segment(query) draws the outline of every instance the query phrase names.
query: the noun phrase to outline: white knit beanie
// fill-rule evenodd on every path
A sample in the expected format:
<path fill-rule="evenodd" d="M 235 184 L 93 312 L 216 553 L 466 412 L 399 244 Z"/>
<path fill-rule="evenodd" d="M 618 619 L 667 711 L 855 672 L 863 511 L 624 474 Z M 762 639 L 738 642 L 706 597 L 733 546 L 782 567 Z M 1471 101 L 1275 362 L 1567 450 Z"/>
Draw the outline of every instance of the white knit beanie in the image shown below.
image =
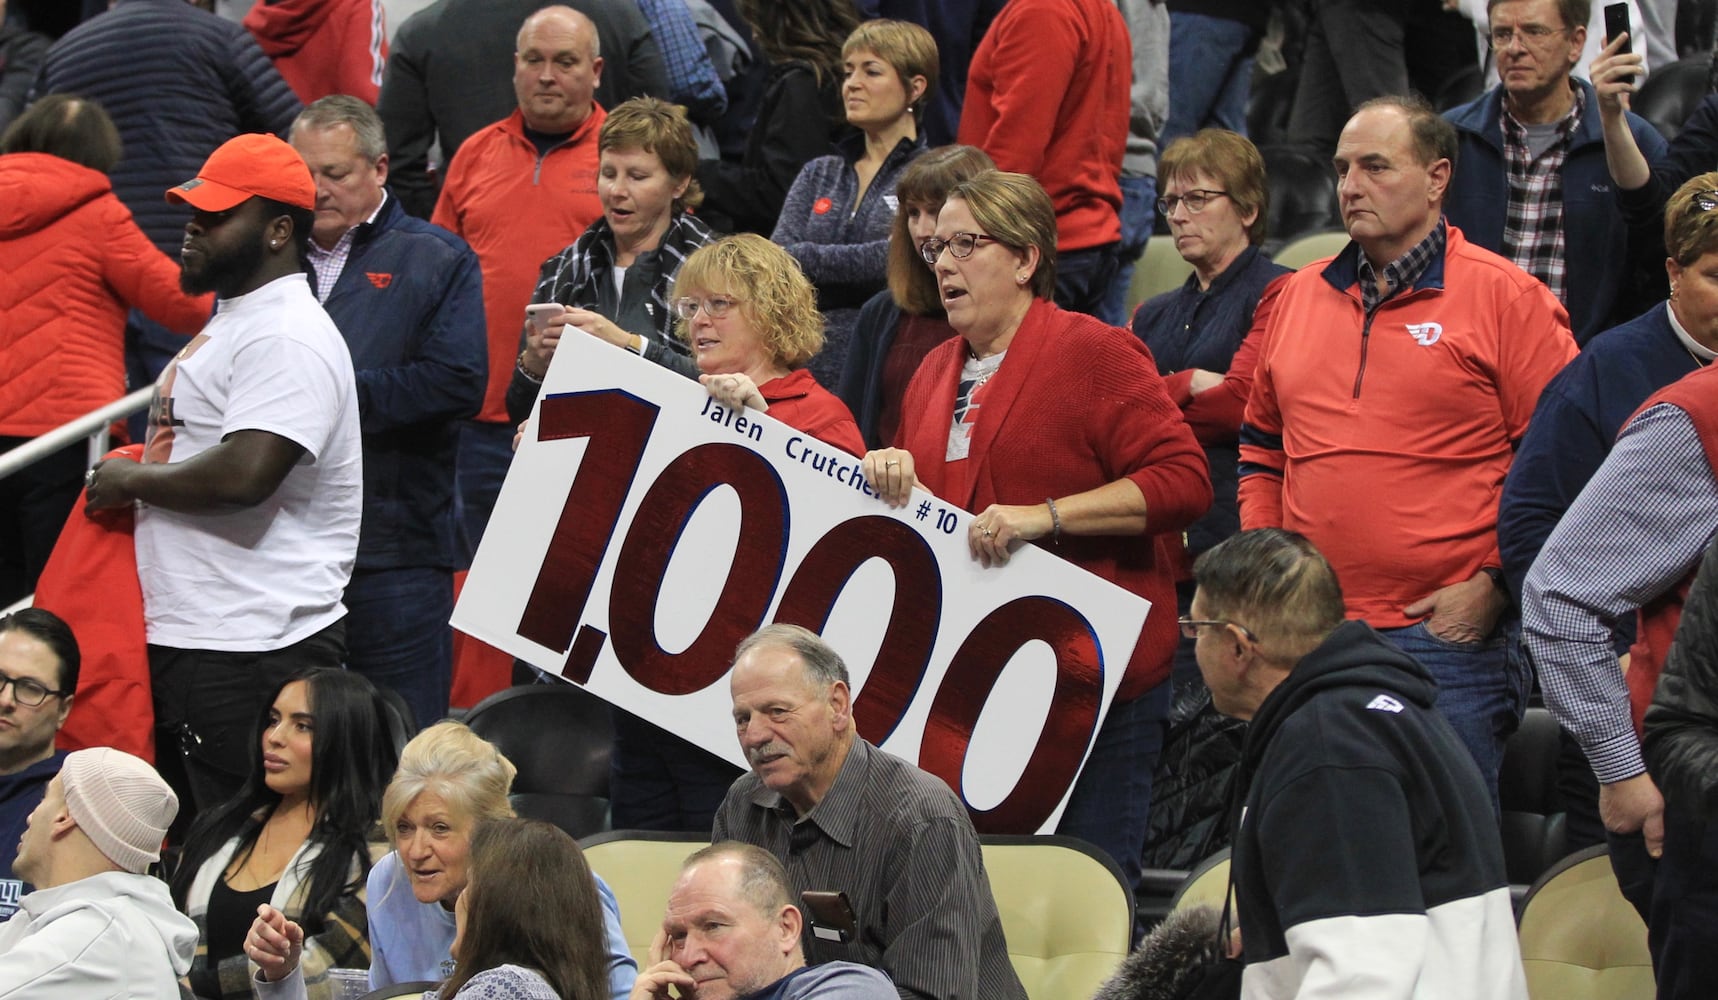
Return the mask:
<path fill-rule="evenodd" d="M 178 809 L 177 796 L 151 766 L 135 756 L 113 748 L 101 747 L 74 751 L 65 758 L 60 774 L 68 811 L 75 822 L 106 857 L 126 871 L 141 873 L 159 857 L 161 844 Z"/>

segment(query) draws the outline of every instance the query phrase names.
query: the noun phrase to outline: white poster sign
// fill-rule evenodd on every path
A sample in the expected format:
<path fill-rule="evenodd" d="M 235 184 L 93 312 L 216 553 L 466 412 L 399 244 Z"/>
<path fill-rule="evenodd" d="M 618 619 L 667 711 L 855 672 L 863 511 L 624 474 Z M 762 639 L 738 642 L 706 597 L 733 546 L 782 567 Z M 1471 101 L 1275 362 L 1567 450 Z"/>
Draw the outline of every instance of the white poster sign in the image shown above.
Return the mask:
<path fill-rule="evenodd" d="M 987 833 L 1052 830 L 1140 633 L 1149 603 L 1031 545 L 1020 549 L 1006 566 L 983 569 L 965 544 L 970 514 L 921 491 L 904 509 L 890 509 L 868 491 L 858 459 L 755 411 L 734 411 L 713 400 L 700 385 L 590 336 L 564 339 L 517 453 L 453 618 L 455 627 L 744 766 L 733 727 L 726 678 L 735 644 L 764 623 L 786 620 L 820 632 L 850 667 L 858 733 L 949 781 Z"/>

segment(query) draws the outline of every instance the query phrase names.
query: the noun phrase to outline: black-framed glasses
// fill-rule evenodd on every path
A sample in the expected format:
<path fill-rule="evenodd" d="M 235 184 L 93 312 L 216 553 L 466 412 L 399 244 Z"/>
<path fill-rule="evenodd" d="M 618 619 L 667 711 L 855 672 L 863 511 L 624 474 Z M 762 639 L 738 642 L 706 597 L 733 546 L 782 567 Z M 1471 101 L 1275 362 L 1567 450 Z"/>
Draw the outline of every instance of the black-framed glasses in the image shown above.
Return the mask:
<path fill-rule="evenodd" d="M 1182 635 L 1186 638 L 1196 640 L 1199 636 L 1199 629 L 1203 627 L 1210 627 L 1231 626 L 1235 628 L 1250 641 L 1257 642 L 1257 637 L 1246 627 L 1238 623 L 1227 620 L 1200 620 L 1187 617 L 1179 617 L 1178 624 Z"/>
<path fill-rule="evenodd" d="M 964 259 L 970 256 L 978 244 L 982 242 L 1000 243 L 1001 241 L 988 235 L 962 232 L 956 232 L 947 241 L 933 236 L 920 244 L 920 255 L 927 264 L 935 264 L 945 248 L 957 259 Z"/>
<path fill-rule="evenodd" d="M 1170 195 L 1159 198 L 1156 203 L 1157 208 L 1166 217 L 1172 214 L 1178 205 L 1184 205 L 1190 214 L 1197 214 L 1201 212 L 1218 197 L 1228 197 L 1228 192 L 1219 190 L 1196 189 L 1179 196 Z"/>
<path fill-rule="evenodd" d="M 1507 49 L 1518 37 L 1527 47 L 1537 47 L 1543 45 L 1550 36 L 1568 33 L 1568 29 L 1534 24 L 1528 24 L 1517 28 L 1501 27 L 1490 30 L 1488 36 L 1491 46 L 1495 50 Z"/>
<path fill-rule="evenodd" d="M 691 297 L 678 298 L 673 304 L 675 312 L 684 320 L 688 322 L 692 321 L 700 308 L 712 319 L 720 319 L 726 316 L 741 300 L 725 296 L 715 296 L 702 299 Z"/>
<path fill-rule="evenodd" d="M 1712 211 L 1718 208 L 1718 190 L 1702 190 L 1694 193 L 1692 197 L 1693 203 L 1700 211 Z"/>
<path fill-rule="evenodd" d="M 40 706 L 50 695 L 64 696 L 65 692 L 51 689 L 30 678 L 15 678 L 0 674 L 0 693 L 4 692 L 6 686 L 11 685 L 14 699 L 17 703 L 31 707 Z"/>

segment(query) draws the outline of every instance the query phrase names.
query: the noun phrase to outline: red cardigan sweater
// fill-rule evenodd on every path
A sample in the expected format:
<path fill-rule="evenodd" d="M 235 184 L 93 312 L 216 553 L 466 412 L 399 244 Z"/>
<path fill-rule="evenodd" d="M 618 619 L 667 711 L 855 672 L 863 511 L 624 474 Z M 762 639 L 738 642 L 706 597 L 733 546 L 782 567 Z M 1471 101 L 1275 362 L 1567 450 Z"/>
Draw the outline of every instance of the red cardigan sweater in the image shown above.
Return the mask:
<path fill-rule="evenodd" d="M 1033 505 L 1094 489 L 1125 477 L 1135 483 L 1146 500 L 1150 534 L 1128 537 L 1063 537 L 1058 545 L 1040 539 L 1042 548 L 1153 602 L 1116 699 L 1123 702 L 1142 695 L 1166 678 L 1178 636 L 1173 567 L 1163 556 L 1153 536 L 1182 530 L 1208 509 L 1212 494 L 1205 457 L 1176 405 L 1170 399 L 1148 349 L 1130 333 L 1040 300 L 1034 303 L 1009 344 L 1003 364 L 989 384 L 972 433 L 967 490 L 953 494 L 945 454 L 966 342 L 959 338 L 942 343 L 927 356 L 904 397 L 898 445 L 913 453 L 916 476 L 935 494 L 977 514 L 993 504 Z"/>

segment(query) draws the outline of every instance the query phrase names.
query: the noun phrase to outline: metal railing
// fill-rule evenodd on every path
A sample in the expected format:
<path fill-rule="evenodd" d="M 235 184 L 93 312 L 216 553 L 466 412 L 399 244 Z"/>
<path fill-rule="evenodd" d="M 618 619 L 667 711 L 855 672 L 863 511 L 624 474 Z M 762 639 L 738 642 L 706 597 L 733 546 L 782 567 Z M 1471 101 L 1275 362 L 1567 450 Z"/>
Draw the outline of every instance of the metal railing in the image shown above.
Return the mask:
<path fill-rule="evenodd" d="M 0 456 L 0 480 L 82 439 L 88 439 L 88 465 L 92 466 L 110 449 L 109 428 L 115 422 L 147 409 L 153 393 L 153 385 L 137 390 L 114 402 L 65 424 Z"/>

